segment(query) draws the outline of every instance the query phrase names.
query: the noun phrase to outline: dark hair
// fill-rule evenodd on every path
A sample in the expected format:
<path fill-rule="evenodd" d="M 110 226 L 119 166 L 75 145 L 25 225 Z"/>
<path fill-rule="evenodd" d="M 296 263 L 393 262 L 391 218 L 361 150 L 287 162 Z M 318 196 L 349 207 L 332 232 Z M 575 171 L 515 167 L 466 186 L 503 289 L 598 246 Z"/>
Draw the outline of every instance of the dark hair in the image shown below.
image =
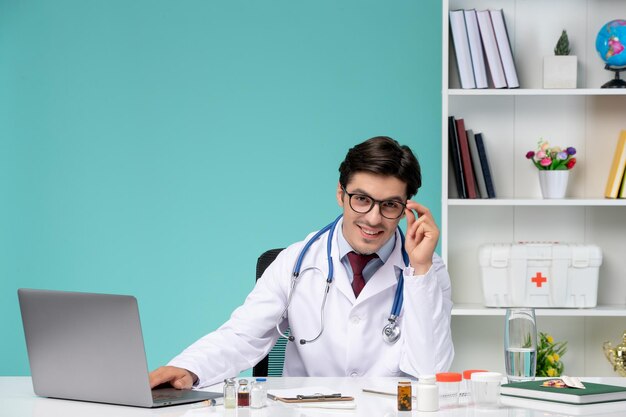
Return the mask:
<path fill-rule="evenodd" d="M 419 162 L 409 147 L 400 144 L 392 138 L 384 136 L 378 136 L 369 139 L 351 148 L 339 168 L 340 175 L 339 182 L 345 188 L 355 172 L 367 172 L 381 175 L 392 176 L 406 183 L 407 198 L 413 197 L 421 186 L 421 172 Z"/>

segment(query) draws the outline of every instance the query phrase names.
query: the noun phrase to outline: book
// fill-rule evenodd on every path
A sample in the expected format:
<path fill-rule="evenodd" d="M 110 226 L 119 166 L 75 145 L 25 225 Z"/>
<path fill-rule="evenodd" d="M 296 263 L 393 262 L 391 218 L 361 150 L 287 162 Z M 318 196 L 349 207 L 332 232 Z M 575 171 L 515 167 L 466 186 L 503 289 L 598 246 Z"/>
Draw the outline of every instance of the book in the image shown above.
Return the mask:
<path fill-rule="evenodd" d="M 501 388 L 501 394 L 510 396 L 574 404 L 590 404 L 626 400 L 626 387 L 611 385 L 586 382 L 584 384 L 586 388 L 582 389 L 565 387 L 566 388 L 547 387 L 542 385 L 546 380 L 535 380 L 522 382 L 503 384 Z M 626 410 L 626 402 L 624 406 Z"/>
<path fill-rule="evenodd" d="M 480 32 L 489 69 L 489 74 L 494 88 L 506 88 L 507 86 L 506 80 L 497 44 L 489 10 L 482 10 L 480 11 L 476 11 Z"/>
<path fill-rule="evenodd" d="M 604 403 L 584 404 L 572 404 L 525 398 L 509 396 L 505 395 L 501 397 L 501 404 L 508 407 L 512 407 L 537 410 L 541 412 L 540 414 L 535 413 L 530 415 L 554 415 L 552 413 L 559 415 L 576 416 L 580 415 L 585 416 L 593 415 L 604 416 L 608 414 L 612 416 L 620 414 L 611 414 L 616 413 L 623 412 L 624 408 L 624 402 L 620 401 Z"/>
<path fill-rule="evenodd" d="M 459 198 L 467 198 L 464 181 L 462 167 L 460 149 L 459 151 L 456 127 L 456 122 L 454 116 L 448 116 L 448 121 L 449 152 L 456 185 Z"/>
<path fill-rule="evenodd" d="M 475 187 L 475 180 L 471 163 L 471 157 L 464 123 L 464 119 L 456 119 L 456 128 L 459 148 L 461 156 L 461 162 L 467 198 L 473 199 L 477 198 Z"/>
<path fill-rule="evenodd" d="M 617 198 L 620 186 L 622 182 L 626 165 L 626 130 L 622 130 L 616 146 L 605 190 L 605 197 L 610 198 Z"/>
<path fill-rule="evenodd" d="M 474 174 L 476 181 L 480 198 L 488 198 L 488 193 L 486 187 L 482 166 L 477 146 L 474 132 L 469 128 L 466 133 L 467 135 L 472 163 L 474 170 Z"/>
<path fill-rule="evenodd" d="M 473 136 L 475 137 L 476 145 L 479 156 L 481 163 L 481 167 L 483 175 L 485 181 L 485 185 L 487 192 L 487 198 L 496 198 L 496 193 L 493 181 L 493 178 L 490 167 L 485 144 L 484 145 L 483 134 L 481 133 L 477 133 Z"/>
<path fill-rule="evenodd" d="M 464 14 L 471 58 L 476 88 L 488 88 L 488 82 L 483 50 L 477 18 L 475 9 L 464 10 Z"/>
<path fill-rule="evenodd" d="M 626 198 L 626 170 L 625 170 L 622 176 L 622 182 L 621 184 L 618 198 L 622 199 Z"/>
<path fill-rule="evenodd" d="M 491 19 L 502 64 L 508 88 L 518 88 L 519 84 L 511 47 L 510 40 L 506 27 L 502 8 L 497 10 L 490 10 Z"/>
<path fill-rule="evenodd" d="M 455 55 L 462 89 L 471 89 L 476 88 L 470 52 L 467 30 L 465 25 L 464 10 L 452 10 L 449 12 L 450 22 L 450 28 L 454 45 Z"/>

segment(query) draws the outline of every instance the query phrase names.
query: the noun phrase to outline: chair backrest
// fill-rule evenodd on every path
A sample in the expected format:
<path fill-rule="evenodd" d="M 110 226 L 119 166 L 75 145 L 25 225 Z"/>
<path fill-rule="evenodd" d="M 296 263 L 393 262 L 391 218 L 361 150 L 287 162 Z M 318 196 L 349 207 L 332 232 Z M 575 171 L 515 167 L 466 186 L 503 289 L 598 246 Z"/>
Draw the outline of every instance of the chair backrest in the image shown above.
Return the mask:
<path fill-rule="evenodd" d="M 287 339 L 281 337 L 266 357 L 261 360 L 258 364 L 253 367 L 253 376 L 257 377 L 266 376 L 282 376 Z M 256 268 L 256 281 L 260 278 L 266 269 L 283 249 L 282 247 L 277 249 L 271 249 L 266 251 L 258 258 Z"/>

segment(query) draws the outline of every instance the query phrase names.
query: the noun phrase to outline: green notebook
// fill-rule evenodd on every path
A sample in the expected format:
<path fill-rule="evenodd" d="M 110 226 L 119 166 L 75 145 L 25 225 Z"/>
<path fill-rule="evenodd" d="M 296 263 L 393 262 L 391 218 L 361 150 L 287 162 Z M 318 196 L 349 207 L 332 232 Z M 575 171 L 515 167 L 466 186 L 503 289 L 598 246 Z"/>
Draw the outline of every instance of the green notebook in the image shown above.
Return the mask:
<path fill-rule="evenodd" d="M 546 381 L 544 380 L 531 381 L 503 384 L 501 388 L 501 394 L 511 396 L 551 401 L 574 404 L 588 404 L 626 400 L 626 387 L 586 382 L 583 383 L 587 389 L 546 387 L 541 385 Z"/>

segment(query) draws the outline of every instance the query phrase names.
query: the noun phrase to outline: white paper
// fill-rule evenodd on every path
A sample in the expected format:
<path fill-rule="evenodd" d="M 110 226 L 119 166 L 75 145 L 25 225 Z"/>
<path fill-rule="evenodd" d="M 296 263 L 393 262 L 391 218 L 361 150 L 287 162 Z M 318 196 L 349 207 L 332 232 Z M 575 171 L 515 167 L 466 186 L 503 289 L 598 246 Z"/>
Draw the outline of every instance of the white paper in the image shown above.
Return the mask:
<path fill-rule="evenodd" d="M 293 398 L 299 395 L 307 396 L 318 395 L 330 395 L 340 393 L 344 396 L 352 396 L 339 391 L 339 390 L 326 387 L 321 387 L 305 387 L 285 389 L 272 389 L 268 390 L 268 395 L 272 395 L 276 397 L 287 398 Z"/>

